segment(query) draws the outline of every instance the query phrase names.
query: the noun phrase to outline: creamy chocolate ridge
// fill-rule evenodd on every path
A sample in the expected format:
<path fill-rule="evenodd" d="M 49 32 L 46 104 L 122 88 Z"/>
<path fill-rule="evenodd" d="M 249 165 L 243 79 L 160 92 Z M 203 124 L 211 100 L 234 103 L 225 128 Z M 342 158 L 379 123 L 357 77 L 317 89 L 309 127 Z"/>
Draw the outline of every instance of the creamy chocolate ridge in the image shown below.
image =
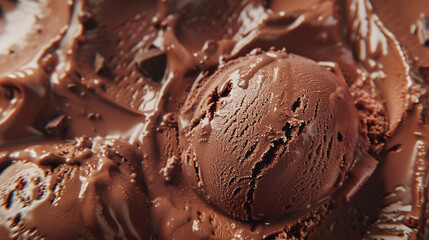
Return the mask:
<path fill-rule="evenodd" d="M 150 0 L 145 1 L 91 0 L 55 1 L 3 0 L 0 7 L 0 239 L 349 239 L 428 239 L 428 139 L 427 83 L 429 76 L 429 2 L 421 0 L 413 1 L 348 0 L 262 1 L 253 0 L 233 1 Z M 300 155 L 312 156 L 320 153 L 321 157 L 310 157 L 325 167 L 313 169 L 307 161 L 298 161 Z M 236 131 L 229 132 L 218 122 L 235 120 Z M 312 116 L 293 114 L 304 108 L 306 100 Z M 254 77 L 242 86 L 238 86 L 246 77 L 246 66 Z M 233 85 L 225 84 L 235 71 L 240 71 Z M 302 140 L 308 135 L 315 136 L 314 147 Z M 267 65 L 254 68 L 260 59 L 272 58 Z M 348 99 L 333 110 L 328 105 L 341 99 Z M 313 98 L 321 104 L 318 120 L 313 114 L 319 108 Z M 287 121 L 296 131 L 282 129 Z M 297 171 L 296 181 L 286 182 Z M 236 163 L 243 156 L 244 168 Z M 265 99 L 274 101 L 263 108 Z M 258 164 L 259 158 L 271 160 Z M 342 161 L 337 158 L 342 155 L 349 156 Z M 213 115 L 201 116 L 202 111 Z M 282 78 L 273 77 L 276 71 Z M 301 127 L 292 125 L 307 122 Z M 275 107 L 282 109 L 274 114 Z"/>

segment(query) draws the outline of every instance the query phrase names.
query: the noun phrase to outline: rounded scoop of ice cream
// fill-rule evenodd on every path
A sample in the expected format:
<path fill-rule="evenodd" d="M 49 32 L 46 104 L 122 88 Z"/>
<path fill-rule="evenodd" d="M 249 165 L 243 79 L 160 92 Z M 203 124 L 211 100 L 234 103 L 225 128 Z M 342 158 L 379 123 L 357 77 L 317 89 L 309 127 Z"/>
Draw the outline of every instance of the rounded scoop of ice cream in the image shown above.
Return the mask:
<path fill-rule="evenodd" d="M 127 142 L 120 140 L 96 139 L 83 138 L 68 143 L 58 142 L 29 146 L 12 152 L 1 152 L 0 157 L 0 237 L 9 239 L 103 239 L 107 236 L 119 239 L 147 239 L 151 236 L 148 224 L 148 209 L 150 203 L 142 187 L 142 177 L 139 164 L 141 159 L 136 152 Z"/>
<path fill-rule="evenodd" d="M 347 87 L 340 73 L 336 73 L 330 68 L 306 58 L 281 51 L 277 52 L 270 51 L 250 55 L 231 61 L 219 69 L 211 77 L 204 77 L 195 84 L 182 109 L 179 122 L 180 140 L 184 173 L 202 198 L 231 216 L 243 220 L 270 220 L 292 212 L 307 208 L 327 198 L 340 187 L 352 162 L 359 140 L 357 111 Z"/>

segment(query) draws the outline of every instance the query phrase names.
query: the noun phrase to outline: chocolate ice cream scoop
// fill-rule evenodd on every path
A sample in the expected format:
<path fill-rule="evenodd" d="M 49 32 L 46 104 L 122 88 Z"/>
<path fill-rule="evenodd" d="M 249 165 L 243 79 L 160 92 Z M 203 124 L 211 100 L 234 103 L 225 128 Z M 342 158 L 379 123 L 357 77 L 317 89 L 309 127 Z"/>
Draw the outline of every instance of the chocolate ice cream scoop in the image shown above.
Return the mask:
<path fill-rule="evenodd" d="M 244 220 L 266 220 L 273 219 L 285 214 L 304 209 L 327 198 L 341 185 L 352 162 L 359 143 L 358 120 L 353 100 L 341 75 L 324 64 L 296 55 L 270 51 L 249 55 L 230 62 L 219 69 L 212 76 L 203 78 L 195 85 L 182 110 L 179 122 L 180 140 L 183 151 L 182 156 L 184 172 L 201 197 L 229 215 Z"/>

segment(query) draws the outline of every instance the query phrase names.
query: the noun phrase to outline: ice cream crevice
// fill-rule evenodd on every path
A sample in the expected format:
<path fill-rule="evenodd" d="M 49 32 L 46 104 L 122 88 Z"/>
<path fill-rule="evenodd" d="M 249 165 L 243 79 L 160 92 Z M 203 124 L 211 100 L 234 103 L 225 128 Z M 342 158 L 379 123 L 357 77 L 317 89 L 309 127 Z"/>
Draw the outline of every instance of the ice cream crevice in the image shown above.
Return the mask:
<path fill-rule="evenodd" d="M 255 178 L 259 176 L 259 175 L 262 171 L 273 163 L 277 155 L 277 153 L 284 144 L 284 143 L 283 139 L 278 139 L 274 141 L 273 141 L 270 146 L 268 150 L 265 152 L 260 161 L 259 161 L 255 163 L 252 169 L 252 178 Z"/>
<path fill-rule="evenodd" d="M 292 112 L 296 112 L 296 110 L 300 107 L 301 103 L 301 99 L 299 96 L 293 104 L 291 108 Z"/>
<path fill-rule="evenodd" d="M 202 112 L 200 116 L 196 118 L 193 118 L 192 121 L 190 128 L 190 132 L 194 129 L 201 124 L 202 120 L 206 118 L 210 121 L 214 118 L 215 113 L 218 109 L 221 104 L 220 103 L 221 99 L 226 97 L 230 94 L 232 87 L 232 82 L 228 81 L 227 83 L 220 88 L 216 87 L 210 95 L 205 103 L 205 107 L 206 111 Z M 231 122 L 229 126 L 230 126 L 234 125 L 234 122 Z M 228 130 L 229 127 L 225 127 L 225 131 L 229 131 Z M 239 111 L 239 109 L 236 110 Z"/>
<path fill-rule="evenodd" d="M 235 198 L 235 197 L 239 192 L 240 191 L 242 190 L 242 187 L 239 187 L 235 188 L 232 194 L 232 199 Z M 236 207 L 238 207 L 237 205 Z"/>
<path fill-rule="evenodd" d="M 316 119 L 318 113 L 320 100 L 319 98 L 316 103 L 314 111 L 314 115 L 313 119 Z"/>
<path fill-rule="evenodd" d="M 326 156 L 329 160 L 330 156 L 330 155 L 332 148 L 333 137 L 331 134 L 330 140 L 328 144 L 328 146 L 326 152 Z"/>
<path fill-rule="evenodd" d="M 344 141 L 343 140 L 343 134 L 342 136 L 341 132 L 337 132 L 337 140 L 340 142 Z"/>
<path fill-rule="evenodd" d="M 256 143 L 251 146 L 250 147 L 246 152 L 243 159 L 242 158 L 242 162 L 246 159 L 248 159 L 254 152 L 258 145 L 258 143 Z"/>
<path fill-rule="evenodd" d="M 252 169 L 252 173 L 251 178 L 252 179 L 249 184 L 249 189 L 247 193 L 247 199 L 244 204 L 244 208 L 248 219 L 252 221 L 252 202 L 254 202 L 255 194 L 255 189 L 257 186 L 257 180 L 264 176 L 259 174 L 264 171 L 263 170 L 271 165 L 274 161 L 276 159 L 277 153 L 284 144 L 283 139 L 277 139 L 271 143 L 269 149 L 265 152 L 260 161 L 256 162 Z"/>

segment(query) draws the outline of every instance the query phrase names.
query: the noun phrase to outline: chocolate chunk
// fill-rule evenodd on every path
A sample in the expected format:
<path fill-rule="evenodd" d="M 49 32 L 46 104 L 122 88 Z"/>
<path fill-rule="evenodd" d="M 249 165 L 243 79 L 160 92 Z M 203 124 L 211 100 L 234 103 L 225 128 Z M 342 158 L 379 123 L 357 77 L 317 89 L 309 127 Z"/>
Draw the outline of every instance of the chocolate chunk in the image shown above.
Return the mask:
<path fill-rule="evenodd" d="M 165 52 L 159 49 L 154 47 L 142 52 L 139 52 L 135 55 L 134 60 L 136 64 L 138 69 L 142 75 L 157 83 L 161 83 L 163 79 L 165 73 L 167 61 Z"/>
<path fill-rule="evenodd" d="M 421 44 L 427 47 L 429 47 L 429 17 L 425 14 L 421 14 L 421 17 L 418 22 L 418 29 L 419 37 Z"/>
<path fill-rule="evenodd" d="M 111 72 L 106 62 L 104 57 L 98 53 L 97 52 L 95 56 L 95 60 L 94 64 L 95 70 L 98 75 L 106 77 L 111 76 Z"/>
<path fill-rule="evenodd" d="M 48 135 L 56 136 L 63 135 L 65 131 L 65 119 L 66 119 L 64 114 L 62 114 L 52 118 L 46 125 L 45 128 L 46 133 L 50 134 Z"/>

